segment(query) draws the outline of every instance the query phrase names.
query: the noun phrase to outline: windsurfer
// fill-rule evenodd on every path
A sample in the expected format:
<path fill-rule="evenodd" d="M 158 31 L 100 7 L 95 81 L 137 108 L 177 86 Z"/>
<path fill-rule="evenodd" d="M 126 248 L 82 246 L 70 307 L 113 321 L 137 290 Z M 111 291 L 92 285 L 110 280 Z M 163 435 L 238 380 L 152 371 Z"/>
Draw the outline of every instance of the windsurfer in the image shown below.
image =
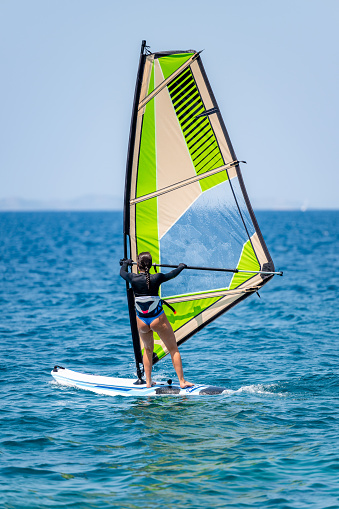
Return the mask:
<path fill-rule="evenodd" d="M 128 267 L 132 262 L 132 260 L 124 260 L 119 274 L 132 286 L 135 298 L 137 318 L 137 325 L 140 336 L 144 345 L 144 351 L 143 360 L 146 378 L 147 387 L 152 387 L 152 381 L 151 376 L 154 345 L 153 331 L 157 333 L 170 353 L 173 365 L 178 377 L 181 389 L 195 385 L 185 380 L 182 365 L 181 356 L 177 346 L 173 330 L 166 316 L 162 307 L 162 301 L 158 295 L 159 289 L 161 284 L 176 277 L 186 266 L 183 262 L 175 269 L 166 274 L 162 273 L 150 274 L 149 272 L 152 265 L 152 258 L 150 252 L 143 252 L 138 255 L 137 261 L 139 274 L 129 273 Z"/>

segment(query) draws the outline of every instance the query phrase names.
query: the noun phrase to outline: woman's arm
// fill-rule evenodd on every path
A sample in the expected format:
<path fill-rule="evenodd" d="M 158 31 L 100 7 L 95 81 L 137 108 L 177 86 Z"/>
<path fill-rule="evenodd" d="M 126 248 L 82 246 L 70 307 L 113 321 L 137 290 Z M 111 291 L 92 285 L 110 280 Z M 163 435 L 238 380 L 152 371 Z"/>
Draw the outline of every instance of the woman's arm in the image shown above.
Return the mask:
<path fill-rule="evenodd" d="M 170 280 L 174 278 L 178 275 L 179 275 L 182 270 L 187 266 L 181 262 L 178 267 L 167 273 L 161 273 L 163 282 Z"/>
<path fill-rule="evenodd" d="M 123 260 L 122 266 L 120 270 L 120 276 L 128 282 L 130 282 L 130 274 L 128 271 L 128 267 L 130 260 L 126 259 L 128 260 Z"/>

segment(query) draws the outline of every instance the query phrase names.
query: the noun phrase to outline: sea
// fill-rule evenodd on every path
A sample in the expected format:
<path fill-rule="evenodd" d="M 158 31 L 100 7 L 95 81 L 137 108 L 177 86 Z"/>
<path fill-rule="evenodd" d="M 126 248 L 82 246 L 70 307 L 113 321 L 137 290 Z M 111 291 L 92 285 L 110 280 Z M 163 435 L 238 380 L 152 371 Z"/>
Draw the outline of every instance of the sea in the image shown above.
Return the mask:
<path fill-rule="evenodd" d="M 1 212 L 0 217 L 0 320 L 1 350 L 0 507 L 5 509 L 62 508 L 100 509 L 210 508 L 339 509 L 339 354 L 338 323 L 339 211 L 258 211 L 256 215 L 277 270 L 285 271 L 283 277 L 275 276 L 260 292 L 260 298 L 254 294 L 204 329 L 181 347 L 185 376 L 189 381 L 226 387 L 227 392 L 223 395 L 187 397 L 160 396 L 147 398 L 106 396 L 58 385 L 49 374 L 55 364 L 82 372 L 119 377 L 133 377 L 135 373 L 124 282 L 119 276 L 119 260 L 122 256 L 122 214 L 118 212 Z M 154 367 L 154 379 L 176 378 L 170 359 L 165 359 Z"/>

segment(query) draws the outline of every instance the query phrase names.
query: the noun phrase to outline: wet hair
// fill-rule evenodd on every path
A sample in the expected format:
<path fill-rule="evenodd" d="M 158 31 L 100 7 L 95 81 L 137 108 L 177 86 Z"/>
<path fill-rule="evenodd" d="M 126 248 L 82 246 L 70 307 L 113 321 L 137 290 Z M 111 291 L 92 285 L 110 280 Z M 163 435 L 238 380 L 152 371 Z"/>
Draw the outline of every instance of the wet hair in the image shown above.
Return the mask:
<path fill-rule="evenodd" d="M 148 290 L 150 287 L 150 275 L 149 271 L 152 266 L 152 257 L 150 253 L 148 252 L 143 252 L 138 255 L 137 260 L 138 265 L 139 269 L 144 270 L 146 275 L 146 279 Z"/>

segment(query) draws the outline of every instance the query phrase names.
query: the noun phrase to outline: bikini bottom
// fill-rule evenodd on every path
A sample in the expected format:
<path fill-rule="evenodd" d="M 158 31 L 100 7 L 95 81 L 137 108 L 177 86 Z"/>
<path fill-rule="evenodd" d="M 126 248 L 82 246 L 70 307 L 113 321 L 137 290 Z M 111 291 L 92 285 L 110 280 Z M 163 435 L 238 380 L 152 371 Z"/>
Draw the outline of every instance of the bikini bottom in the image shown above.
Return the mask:
<path fill-rule="evenodd" d="M 164 313 L 164 309 L 163 311 L 162 307 L 158 314 L 154 315 L 156 316 L 148 317 L 144 317 L 146 316 L 139 314 L 137 311 L 137 314 L 138 318 L 142 321 L 147 325 L 150 326 L 150 325 L 153 321 Z"/>

